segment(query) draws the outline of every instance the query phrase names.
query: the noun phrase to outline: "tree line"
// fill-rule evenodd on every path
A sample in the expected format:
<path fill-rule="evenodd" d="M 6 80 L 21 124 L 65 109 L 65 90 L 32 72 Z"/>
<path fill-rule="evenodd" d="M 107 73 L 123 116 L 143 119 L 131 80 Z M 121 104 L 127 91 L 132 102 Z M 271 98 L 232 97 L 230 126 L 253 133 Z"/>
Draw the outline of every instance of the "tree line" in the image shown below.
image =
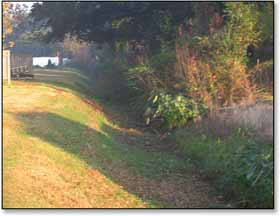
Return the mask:
<path fill-rule="evenodd" d="M 228 106 L 256 101 L 259 97 L 259 89 L 269 93 L 272 89 L 273 67 L 273 2 L 122 2 L 44 2 L 34 4 L 30 15 L 45 31 L 42 37 L 45 41 L 63 41 L 67 37 L 72 37 L 86 42 L 95 44 L 94 53 L 100 60 L 90 73 L 94 74 L 96 82 L 102 83 L 103 87 L 102 91 L 107 93 L 107 97 L 133 101 L 140 113 L 144 115 L 147 124 L 154 123 L 164 127 L 172 128 L 186 124 L 189 120 L 199 118 L 210 110 L 214 110 L 224 106 Z"/>

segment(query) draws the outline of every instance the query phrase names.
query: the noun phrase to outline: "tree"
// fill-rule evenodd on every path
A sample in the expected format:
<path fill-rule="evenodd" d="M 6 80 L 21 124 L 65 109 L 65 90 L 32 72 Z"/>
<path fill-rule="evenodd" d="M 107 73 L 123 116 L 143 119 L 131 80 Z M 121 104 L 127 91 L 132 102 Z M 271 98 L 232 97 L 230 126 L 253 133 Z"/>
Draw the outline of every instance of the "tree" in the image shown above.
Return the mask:
<path fill-rule="evenodd" d="M 115 42 L 124 42 L 137 43 L 141 43 L 150 48 L 159 48 L 160 41 L 163 39 L 168 40 L 174 40 L 178 25 L 184 22 L 185 18 L 192 15 L 192 10 L 191 3 L 187 2 L 177 2 L 173 3 L 165 2 L 69 2 L 65 3 L 59 2 L 44 2 L 35 4 L 32 10 L 32 15 L 36 21 L 45 21 L 44 26 L 51 29 L 45 38 L 47 40 L 55 39 L 56 40 L 63 40 L 66 33 L 74 35 L 83 40 L 92 41 L 99 43 L 107 43 L 114 46 Z"/>
<path fill-rule="evenodd" d="M 93 44 L 79 39 L 75 36 L 70 36 L 72 35 L 67 34 L 64 39 L 62 43 L 62 47 L 63 49 L 64 55 L 69 57 L 71 60 L 70 66 L 76 67 L 84 71 L 84 72 L 88 72 L 92 71 L 92 67 L 95 62 L 95 57 L 93 54 Z"/>
<path fill-rule="evenodd" d="M 12 21 L 12 13 L 11 15 L 12 4 L 7 2 L 4 2 L 3 5 L 3 30 L 2 39 L 4 46 L 4 48 L 12 47 L 14 45 L 13 41 L 9 41 L 7 37 L 13 32 L 13 29 L 11 21 Z"/>

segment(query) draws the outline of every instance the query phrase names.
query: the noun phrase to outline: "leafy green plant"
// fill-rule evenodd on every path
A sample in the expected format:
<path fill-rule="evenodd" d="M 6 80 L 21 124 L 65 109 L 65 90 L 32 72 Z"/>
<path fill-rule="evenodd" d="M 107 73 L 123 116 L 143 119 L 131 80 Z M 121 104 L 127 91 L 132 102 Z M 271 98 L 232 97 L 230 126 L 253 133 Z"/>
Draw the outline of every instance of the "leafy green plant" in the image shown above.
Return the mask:
<path fill-rule="evenodd" d="M 185 125 L 189 120 L 193 120 L 197 118 L 201 115 L 207 112 L 207 108 L 205 105 L 198 103 L 191 99 L 185 97 L 181 95 L 173 96 L 169 94 L 162 92 L 157 93 L 153 92 L 149 98 L 147 108 L 144 114 L 146 118 L 146 124 L 150 124 L 151 121 L 156 120 L 161 120 L 164 126 L 171 128 L 179 127 Z"/>

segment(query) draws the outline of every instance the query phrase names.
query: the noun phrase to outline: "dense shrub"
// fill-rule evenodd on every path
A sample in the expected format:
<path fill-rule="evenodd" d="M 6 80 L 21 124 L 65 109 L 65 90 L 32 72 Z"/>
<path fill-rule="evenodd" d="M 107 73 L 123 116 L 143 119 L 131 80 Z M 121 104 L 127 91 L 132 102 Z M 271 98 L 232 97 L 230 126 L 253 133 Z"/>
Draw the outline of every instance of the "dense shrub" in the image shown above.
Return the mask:
<path fill-rule="evenodd" d="M 269 208 L 273 207 L 273 145 L 269 144 L 259 143 L 250 135 L 250 131 L 242 129 L 238 129 L 237 131 L 226 137 L 220 138 L 215 138 L 209 133 L 188 128 L 189 129 L 182 129 L 176 132 L 175 139 L 186 155 L 195 162 L 203 174 L 214 181 L 217 189 L 223 193 L 226 199 L 231 201 L 235 207 L 246 207 Z"/>

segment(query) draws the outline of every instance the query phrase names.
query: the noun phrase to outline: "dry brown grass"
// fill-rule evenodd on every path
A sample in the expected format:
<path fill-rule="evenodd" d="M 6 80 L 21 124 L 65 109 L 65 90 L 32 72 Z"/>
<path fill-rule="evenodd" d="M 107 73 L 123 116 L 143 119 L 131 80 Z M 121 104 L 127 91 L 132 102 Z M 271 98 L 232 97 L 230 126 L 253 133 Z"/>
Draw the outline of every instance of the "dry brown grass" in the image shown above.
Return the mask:
<path fill-rule="evenodd" d="M 239 106 L 224 108 L 209 114 L 208 118 L 201 121 L 198 125 L 200 127 L 202 126 L 204 129 L 209 131 L 218 136 L 222 136 L 229 135 L 234 130 L 238 128 L 244 128 L 253 129 L 254 135 L 263 140 L 272 143 L 273 141 L 273 107 L 272 103 L 267 103 L 261 102 L 247 106 Z"/>

